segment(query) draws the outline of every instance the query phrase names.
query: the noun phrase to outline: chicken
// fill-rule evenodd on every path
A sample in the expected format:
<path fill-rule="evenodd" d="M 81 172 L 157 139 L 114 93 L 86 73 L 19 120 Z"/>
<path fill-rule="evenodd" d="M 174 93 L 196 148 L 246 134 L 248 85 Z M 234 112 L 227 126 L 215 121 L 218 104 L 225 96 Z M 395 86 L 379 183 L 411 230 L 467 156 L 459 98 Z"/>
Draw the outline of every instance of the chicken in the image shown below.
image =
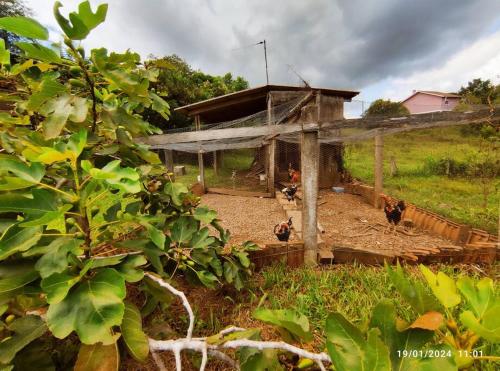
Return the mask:
<path fill-rule="evenodd" d="M 290 236 L 292 224 L 292 217 L 291 217 L 287 220 L 289 221 L 284 221 L 278 224 L 274 227 L 274 233 L 277 237 L 279 241 L 288 242 Z"/>
<path fill-rule="evenodd" d="M 285 188 L 281 191 L 285 196 L 289 202 L 290 202 L 294 201 L 296 192 L 297 192 L 297 185 L 293 184 L 292 185 Z"/>
<path fill-rule="evenodd" d="M 288 171 L 289 177 L 290 182 L 293 184 L 299 183 L 300 181 L 300 171 L 293 169 L 292 165 L 293 164 L 289 163 Z"/>
<path fill-rule="evenodd" d="M 394 227 L 394 233 L 396 232 L 396 228 L 401 221 L 403 212 L 406 208 L 405 202 L 402 200 L 394 200 L 387 196 L 383 194 L 380 195 L 384 200 L 384 210 L 387 220 L 389 224 L 388 230 Z"/>

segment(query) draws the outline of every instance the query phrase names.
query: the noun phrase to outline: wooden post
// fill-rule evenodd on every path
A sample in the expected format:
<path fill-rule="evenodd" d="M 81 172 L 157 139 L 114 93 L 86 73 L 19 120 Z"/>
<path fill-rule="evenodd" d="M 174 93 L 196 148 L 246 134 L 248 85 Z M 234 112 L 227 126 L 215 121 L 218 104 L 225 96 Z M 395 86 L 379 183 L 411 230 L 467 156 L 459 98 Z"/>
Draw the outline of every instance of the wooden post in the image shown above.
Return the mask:
<path fill-rule="evenodd" d="M 163 150 L 164 154 L 165 162 L 165 166 L 169 172 L 173 172 L 174 165 L 173 156 L 173 151 L 171 150 L 165 149 Z"/>
<path fill-rule="evenodd" d="M 206 191 L 205 180 L 204 173 L 204 169 L 203 152 L 200 150 L 198 153 L 198 163 L 199 167 L 200 183 L 202 187 L 204 192 Z M 201 125 L 200 116 L 196 114 L 195 119 L 195 126 L 196 130 L 200 130 L 201 129 Z"/>
<path fill-rule="evenodd" d="M 214 173 L 217 177 L 219 169 L 218 162 L 218 151 L 213 151 L 213 165 Z"/>
<path fill-rule="evenodd" d="M 375 159 L 374 172 L 375 178 L 374 195 L 374 199 L 373 201 L 374 207 L 379 208 L 380 206 L 380 198 L 379 196 L 383 189 L 383 138 L 379 131 L 375 138 Z"/>
<path fill-rule="evenodd" d="M 267 176 L 268 182 L 268 192 L 271 193 L 271 197 L 275 197 L 275 161 L 276 143 L 275 139 L 272 139 L 270 144 L 268 147 L 268 172 Z M 267 117 L 268 125 L 274 125 L 273 119 L 272 110 L 272 97 L 271 93 L 268 93 L 267 100 Z"/>
<path fill-rule="evenodd" d="M 301 143 L 301 173 L 303 200 L 302 213 L 302 230 L 305 249 L 304 258 L 306 265 L 316 265 L 317 261 L 317 249 L 318 245 L 317 236 L 317 207 L 319 163 L 319 152 L 318 131 L 302 132 Z"/>

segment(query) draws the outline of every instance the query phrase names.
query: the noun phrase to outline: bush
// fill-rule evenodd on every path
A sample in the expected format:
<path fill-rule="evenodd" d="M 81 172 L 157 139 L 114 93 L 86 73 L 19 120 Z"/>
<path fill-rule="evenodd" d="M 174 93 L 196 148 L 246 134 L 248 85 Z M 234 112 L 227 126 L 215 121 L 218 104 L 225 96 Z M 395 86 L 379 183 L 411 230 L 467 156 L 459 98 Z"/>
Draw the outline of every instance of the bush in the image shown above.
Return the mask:
<path fill-rule="evenodd" d="M 464 162 L 461 162 L 449 157 L 438 159 L 431 157 L 427 157 L 424 163 L 424 173 L 428 175 L 444 175 L 452 177 L 465 176 L 468 174 L 468 164 Z"/>

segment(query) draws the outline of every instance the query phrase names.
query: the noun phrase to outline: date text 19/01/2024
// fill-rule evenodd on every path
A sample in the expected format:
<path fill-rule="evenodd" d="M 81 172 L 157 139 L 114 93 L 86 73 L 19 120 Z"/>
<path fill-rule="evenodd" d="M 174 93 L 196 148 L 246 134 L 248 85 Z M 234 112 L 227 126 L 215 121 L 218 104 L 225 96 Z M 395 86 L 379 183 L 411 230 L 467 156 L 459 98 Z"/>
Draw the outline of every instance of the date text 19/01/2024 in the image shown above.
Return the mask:
<path fill-rule="evenodd" d="M 447 350 L 443 349 L 439 350 L 427 349 L 429 350 L 397 350 L 398 358 L 436 358 L 453 357 L 451 350 Z M 482 357 L 482 350 L 473 350 L 469 351 L 465 350 L 457 350 L 460 357 Z"/>

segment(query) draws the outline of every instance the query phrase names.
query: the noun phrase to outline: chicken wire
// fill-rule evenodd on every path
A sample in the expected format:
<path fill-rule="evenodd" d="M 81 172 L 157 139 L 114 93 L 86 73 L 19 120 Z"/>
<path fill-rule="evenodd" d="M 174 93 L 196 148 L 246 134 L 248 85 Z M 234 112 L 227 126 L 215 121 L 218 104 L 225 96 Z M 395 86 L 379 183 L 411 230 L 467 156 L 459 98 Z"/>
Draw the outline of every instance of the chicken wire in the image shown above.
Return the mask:
<path fill-rule="evenodd" d="M 186 166 L 186 171 L 194 173 L 189 178 L 195 180 L 199 174 L 198 153 L 202 153 L 205 172 L 205 187 L 220 187 L 247 190 L 266 190 L 266 183 L 262 178 L 262 174 L 267 174 L 268 145 L 272 139 L 276 139 L 275 154 L 275 180 L 281 182 L 288 182 L 288 167 L 301 170 L 301 151 L 300 146 L 301 134 L 297 132 L 292 134 L 282 134 L 269 137 L 261 135 L 253 137 L 232 138 L 183 143 L 154 144 L 151 148 L 173 150 L 175 165 Z M 319 154 L 319 187 L 330 187 L 344 181 L 347 174 L 345 170 L 343 157 L 344 143 L 363 141 L 379 135 L 388 135 L 413 130 L 484 122 L 488 121 L 498 125 L 500 118 L 497 106 L 471 106 L 467 112 L 458 112 L 452 111 L 410 115 L 402 117 L 380 116 L 365 117 L 356 119 L 323 121 L 319 123 L 321 127 L 319 134 L 320 149 Z M 204 131 L 208 130 L 251 127 L 260 127 L 266 125 L 285 125 L 291 123 L 308 123 L 306 116 L 302 115 L 305 106 L 310 104 L 312 92 L 301 92 L 284 101 L 273 101 L 271 112 L 265 110 L 234 120 L 216 123 L 201 125 L 200 130 Z M 172 134 L 193 131 L 193 127 L 169 130 L 165 134 Z"/>

